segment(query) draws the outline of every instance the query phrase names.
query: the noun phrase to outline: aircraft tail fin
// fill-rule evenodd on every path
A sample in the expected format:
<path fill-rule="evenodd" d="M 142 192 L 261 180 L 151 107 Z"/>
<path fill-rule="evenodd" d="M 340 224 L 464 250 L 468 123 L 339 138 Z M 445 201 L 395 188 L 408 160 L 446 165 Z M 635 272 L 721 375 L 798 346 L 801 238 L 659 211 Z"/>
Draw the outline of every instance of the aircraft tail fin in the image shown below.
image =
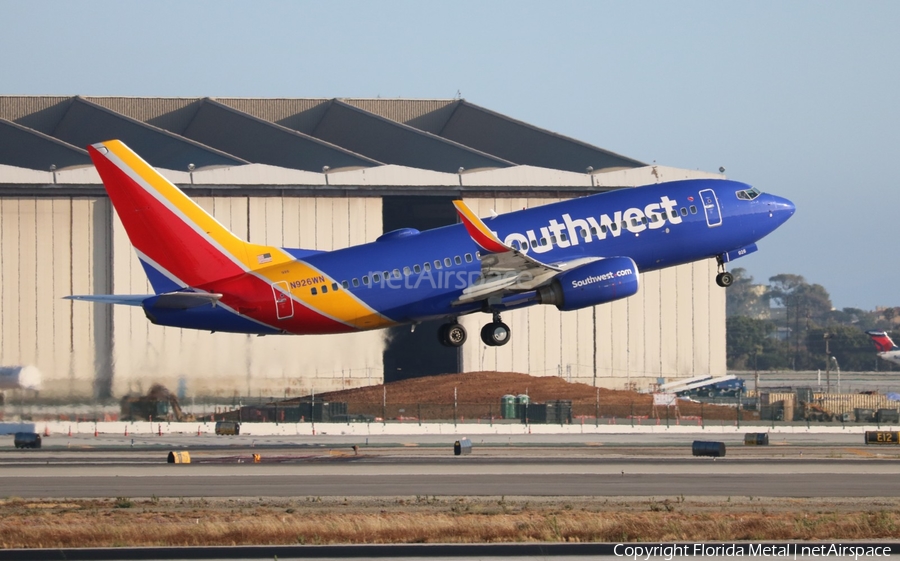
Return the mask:
<path fill-rule="evenodd" d="M 895 350 L 900 350 L 893 342 L 892 340 L 885 331 L 867 331 L 866 333 L 871 339 L 879 352 L 887 352 Z"/>
<path fill-rule="evenodd" d="M 145 161 L 119 140 L 111 140 L 89 146 L 88 151 L 141 262 L 156 293 L 160 294 L 190 287 L 198 287 L 215 280 L 232 277 L 245 272 L 288 261 L 292 258 L 279 248 L 247 243 L 236 236 Z"/>

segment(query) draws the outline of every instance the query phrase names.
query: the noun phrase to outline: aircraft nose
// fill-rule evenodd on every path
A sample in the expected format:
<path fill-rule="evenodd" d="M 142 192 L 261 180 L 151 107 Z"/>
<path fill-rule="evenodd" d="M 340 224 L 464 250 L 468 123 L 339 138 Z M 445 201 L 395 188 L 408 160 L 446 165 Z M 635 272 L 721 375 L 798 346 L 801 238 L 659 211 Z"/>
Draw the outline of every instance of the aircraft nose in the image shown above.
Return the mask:
<path fill-rule="evenodd" d="M 786 222 L 795 212 L 796 208 L 792 201 L 782 197 L 771 195 L 768 204 L 770 217 L 777 219 L 779 224 Z"/>

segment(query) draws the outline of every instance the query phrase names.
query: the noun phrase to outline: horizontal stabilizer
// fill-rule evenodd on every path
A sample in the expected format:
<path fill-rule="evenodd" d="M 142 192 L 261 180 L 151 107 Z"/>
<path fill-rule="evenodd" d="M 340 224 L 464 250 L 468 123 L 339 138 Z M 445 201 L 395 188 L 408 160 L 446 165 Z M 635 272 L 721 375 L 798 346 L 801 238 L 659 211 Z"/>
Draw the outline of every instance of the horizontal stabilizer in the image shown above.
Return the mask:
<path fill-rule="evenodd" d="M 172 292 L 159 295 L 78 295 L 64 297 L 65 299 L 85 301 L 100 303 L 136 306 L 145 306 L 149 308 L 172 309 L 187 309 L 201 306 L 207 304 L 214 304 L 222 298 L 222 294 L 218 294 L 199 292 Z"/>
<path fill-rule="evenodd" d="M 64 299 L 84 301 L 99 303 L 137 306 L 141 306 L 143 301 L 154 296 L 152 295 L 75 295 L 63 297 Z"/>

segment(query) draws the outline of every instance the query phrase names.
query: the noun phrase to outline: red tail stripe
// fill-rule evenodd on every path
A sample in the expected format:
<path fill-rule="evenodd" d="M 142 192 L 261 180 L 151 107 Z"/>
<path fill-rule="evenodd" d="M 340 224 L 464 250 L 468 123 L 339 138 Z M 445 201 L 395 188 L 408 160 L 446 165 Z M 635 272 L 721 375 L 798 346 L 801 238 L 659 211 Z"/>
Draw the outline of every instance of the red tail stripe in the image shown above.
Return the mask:
<path fill-rule="evenodd" d="M 234 276 L 242 273 L 243 269 L 193 229 L 178 216 L 149 193 L 111 161 L 90 147 L 89 152 L 102 179 L 111 200 L 127 232 L 132 245 L 189 286 L 198 286 L 210 281 Z"/>

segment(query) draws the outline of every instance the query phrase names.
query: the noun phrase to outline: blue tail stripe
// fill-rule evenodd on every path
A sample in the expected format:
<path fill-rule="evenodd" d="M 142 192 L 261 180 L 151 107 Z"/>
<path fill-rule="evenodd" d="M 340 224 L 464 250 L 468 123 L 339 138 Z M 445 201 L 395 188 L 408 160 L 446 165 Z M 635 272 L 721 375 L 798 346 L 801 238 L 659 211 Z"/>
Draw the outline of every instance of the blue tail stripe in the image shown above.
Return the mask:
<path fill-rule="evenodd" d="M 179 290 L 183 288 L 171 280 L 151 265 L 143 260 L 139 258 L 142 266 L 155 293 L 160 294 Z"/>

